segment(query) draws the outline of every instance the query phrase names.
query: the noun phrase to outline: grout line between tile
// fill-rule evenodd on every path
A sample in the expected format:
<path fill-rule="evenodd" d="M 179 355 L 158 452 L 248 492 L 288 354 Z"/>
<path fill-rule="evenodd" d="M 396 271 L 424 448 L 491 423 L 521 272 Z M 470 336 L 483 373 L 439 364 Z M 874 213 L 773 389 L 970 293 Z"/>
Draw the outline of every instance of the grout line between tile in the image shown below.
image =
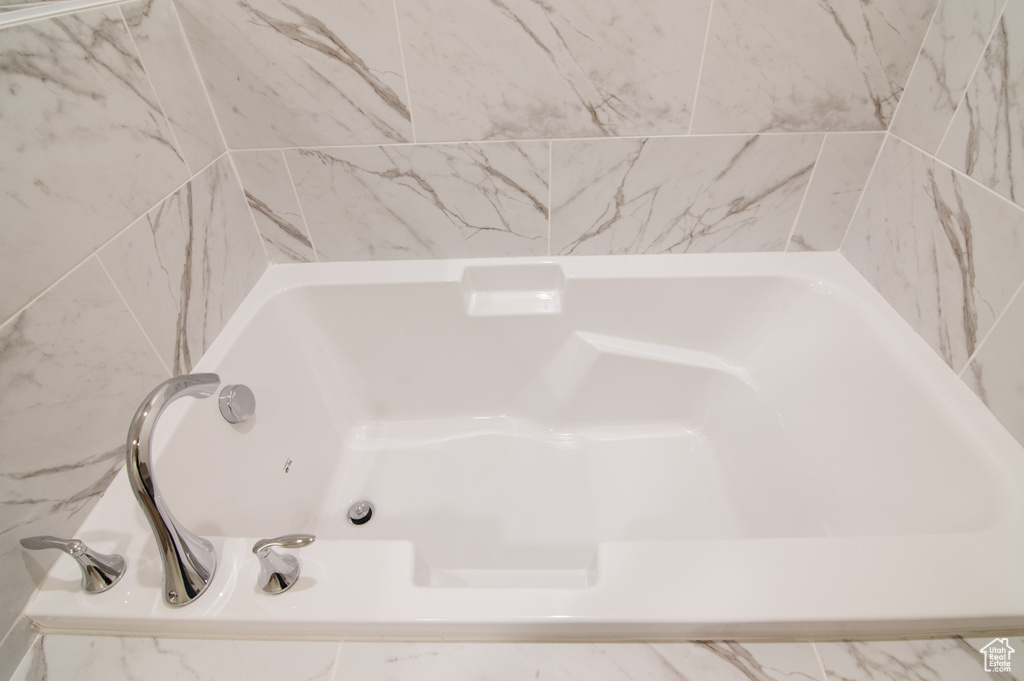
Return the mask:
<path fill-rule="evenodd" d="M 1 650 L 19 625 L 20 618 L 25 617 L 24 610 L 17 616 L 15 618 L 8 630 L 0 638 L 0 648 Z M 34 635 L 38 637 L 38 634 Z"/>
<path fill-rule="evenodd" d="M 820 653 L 817 648 L 817 644 L 812 641 L 810 643 L 819 667 L 821 674 L 822 681 L 830 681 L 822 659 Z"/>
<path fill-rule="evenodd" d="M 708 47 L 714 4 L 714 0 L 709 0 L 708 9 L 708 18 L 702 51 L 691 108 L 690 119 L 686 135 L 692 134 L 701 82 L 706 55 Z"/>
<path fill-rule="evenodd" d="M 548 216 L 548 224 L 547 255 L 552 256 L 552 231 L 553 209 L 552 201 L 553 191 L 553 141 L 549 139 L 548 143 L 549 149 L 548 162 L 549 166 L 548 181 L 548 204 L 547 208 Z"/>
<path fill-rule="evenodd" d="M 1020 205 L 991 188 L 947 162 L 899 136 L 893 133 L 888 133 L 891 137 L 924 155 L 937 164 L 954 173 L 960 178 L 969 182 L 988 193 L 991 196 L 998 199 L 1012 208 L 1024 211 L 1024 206 Z"/>
<path fill-rule="evenodd" d="M 72 0 L 37 0 L 33 2 L 27 2 L 3 5 L 7 12 L 0 14 L 0 30 L 21 26 L 50 19 L 56 19 L 71 14 L 79 14 L 93 10 L 100 10 L 112 5 L 125 4 L 133 0 L 94 0 L 90 2 L 77 3 Z"/>
<path fill-rule="evenodd" d="M 974 350 L 965 362 L 963 367 L 957 372 L 957 376 L 963 380 L 965 375 L 971 364 L 978 355 L 988 340 L 992 335 L 1010 309 L 1018 299 L 1024 300 L 1024 280 L 1022 282 L 993 322 L 991 326 L 982 339 L 978 341 Z"/>
<path fill-rule="evenodd" d="M 887 143 L 890 137 L 896 138 L 892 134 L 885 130 L 883 139 L 880 145 L 870 171 L 865 180 L 864 185 L 860 192 L 855 206 L 843 235 L 843 237 L 836 251 L 841 253 L 850 232 L 850 230 L 862 204 L 864 196 L 873 179 L 879 161 Z"/>
<path fill-rule="evenodd" d="M 985 191 L 989 196 L 998 199 L 1012 209 L 1024 212 L 1024 206 L 1021 206 L 970 176 L 957 169 L 941 159 L 893 133 L 886 132 L 887 139 L 882 143 L 868 179 L 862 192 L 839 249 L 841 253 L 853 221 L 859 211 L 864 192 L 872 181 L 879 159 L 890 137 L 897 142 L 905 145 L 923 155 L 932 162 L 954 173 L 958 180 L 972 183 L 978 188 Z M 979 340 L 974 350 L 957 373 L 962 380 L 966 371 L 1018 296 L 1024 295 L 1024 282 L 1022 282 L 1001 311 L 983 338 Z"/>
<path fill-rule="evenodd" d="M 95 257 L 99 265 L 110 282 L 118 296 L 122 301 L 157 358 L 161 365 L 164 369 L 168 378 L 173 377 L 173 373 L 167 364 L 139 319 L 131 306 L 126 299 L 103 262 L 98 252 L 96 252 L 90 257 Z"/>
<path fill-rule="evenodd" d="M 319 253 L 315 246 L 311 230 L 308 223 L 301 200 L 298 193 L 296 184 L 293 177 L 284 149 L 280 149 L 280 153 L 285 167 L 289 182 L 305 228 L 307 238 L 309 239 L 315 262 L 321 262 Z"/>
<path fill-rule="evenodd" d="M 176 3 L 172 0 L 170 0 L 170 4 L 189 55 L 191 59 L 194 71 L 198 78 L 206 99 L 207 104 L 221 140 L 225 151 L 230 150 L 225 136 L 210 95 L 205 79 L 199 66 L 187 33 L 184 28 Z"/>
<path fill-rule="evenodd" d="M 265 260 L 268 266 L 273 263 L 270 257 L 266 242 L 260 230 L 256 217 L 248 200 L 245 188 L 233 156 L 229 150 L 226 154 L 230 165 L 234 174 L 242 199 L 245 204 L 250 216 L 252 226 L 263 249 Z"/>
<path fill-rule="evenodd" d="M 154 98 L 163 118 L 166 122 L 176 150 L 178 154 L 185 166 L 190 177 L 193 176 L 192 170 L 183 148 L 174 130 L 174 126 L 167 114 L 160 97 L 149 73 L 144 60 L 129 26 L 123 11 L 123 7 L 117 6 L 116 10 L 121 18 L 129 39 L 148 82 L 153 93 Z"/>
<path fill-rule="evenodd" d="M 342 641 L 337 642 L 337 649 L 333 665 L 331 670 L 330 681 L 344 681 L 342 677 L 339 676 L 339 665 L 342 651 L 342 647 L 346 644 Z"/>
<path fill-rule="evenodd" d="M 808 180 L 789 234 L 783 248 L 783 252 L 788 252 L 798 224 L 802 215 L 803 210 L 822 157 L 824 148 L 829 135 L 827 134 L 823 136 L 815 162 L 812 168 L 811 174 Z"/>
<path fill-rule="evenodd" d="M 886 131 L 891 130 L 893 123 L 897 118 L 900 108 L 904 101 L 907 86 L 911 83 L 915 72 L 916 72 L 922 56 L 924 52 L 924 47 L 933 28 L 942 5 L 947 0 L 939 0 L 933 10 L 932 16 L 917 54 L 912 64 L 912 68 L 905 81 L 895 108 L 892 113 Z"/>
<path fill-rule="evenodd" d="M 137 221 L 151 212 L 179 192 L 198 177 L 202 175 L 220 160 L 223 155 L 227 153 L 226 151 L 220 154 L 213 160 L 161 198 L 149 207 L 130 220 L 128 224 L 114 235 L 95 249 L 92 253 L 97 253 L 133 226 Z"/>
<path fill-rule="evenodd" d="M 396 31 L 398 42 L 400 57 L 402 64 L 404 81 L 406 90 L 408 110 L 413 143 L 416 143 L 417 137 L 413 114 L 413 107 L 408 73 L 400 24 L 397 0 L 393 0 Z"/>
<path fill-rule="evenodd" d="M 225 151 L 195 174 L 187 179 L 147 208 L 131 218 L 126 225 L 94 249 L 86 256 L 38 294 L 33 297 L 23 306 L 14 312 L 0 324 L 0 329 L 34 304 L 64 279 L 86 262 L 93 254 L 97 254 L 109 244 L 118 238 L 133 226 L 141 219 L 158 207 L 220 160 L 221 156 L 227 152 Z"/>
<path fill-rule="evenodd" d="M 0 678 L 8 678 L 2 674 L 9 671 L 16 672 L 32 652 L 37 643 L 41 640 L 41 635 L 31 625 L 25 614 L 26 605 L 15 618 L 8 630 L 0 638 L 0 651 L 4 656 L 0 661 Z M 28 646 L 20 646 L 15 638 L 19 628 L 30 631 Z M 11 660 L 10 654 L 20 655 L 20 659 Z"/>
<path fill-rule="evenodd" d="M 464 140 L 360 144 L 344 145 L 326 145 L 316 146 L 312 145 L 277 147 L 249 147 L 232 149 L 239 152 L 250 151 L 285 150 L 283 151 L 314 149 L 320 150 L 405 147 L 420 146 L 426 147 L 433 146 L 479 145 L 554 142 L 594 142 L 598 143 L 619 140 L 676 139 L 715 138 L 786 137 L 804 137 L 815 134 L 826 134 L 841 132 L 845 135 L 871 135 L 886 131 L 878 130 L 844 131 L 822 130 L 808 131 L 777 131 L 709 133 L 689 134 L 625 135 L 610 137 L 564 137 L 485 140 Z"/>
<path fill-rule="evenodd" d="M 936 158 L 945 143 L 947 137 L 967 96 L 967 93 L 973 83 L 982 64 L 997 30 L 1002 21 L 1003 17 L 1008 6 L 1009 0 L 1004 0 L 1002 7 L 998 13 L 979 57 L 956 106 L 953 115 L 949 121 L 934 154 Z"/>
<path fill-rule="evenodd" d="M 83 266 L 98 250 L 91 253 L 58 278 L 23 306 L 14 312 L 0 324 L 0 333 L 2 333 L 5 327 L 26 311 L 79 268 Z"/>

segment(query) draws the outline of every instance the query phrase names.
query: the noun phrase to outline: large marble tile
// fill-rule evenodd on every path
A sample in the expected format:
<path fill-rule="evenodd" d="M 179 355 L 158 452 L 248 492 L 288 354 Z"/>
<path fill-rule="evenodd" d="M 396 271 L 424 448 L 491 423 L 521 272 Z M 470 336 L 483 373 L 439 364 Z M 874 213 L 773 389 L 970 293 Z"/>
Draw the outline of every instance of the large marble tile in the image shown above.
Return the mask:
<path fill-rule="evenodd" d="M 894 137 L 888 138 L 841 250 L 847 258 L 955 371 L 960 371 L 1024 278 L 1024 212 Z"/>
<path fill-rule="evenodd" d="M 885 137 L 885 133 L 834 133 L 827 135 L 806 194 L 795 229 L 786 250 L 792 251 L 824 251 L 837 250 L 841 244 Z"/>
<path fill-rule="evenodd" d="M 804 643 L 780 644 L 691 643 L 669 644 L 615 643 L 545 643 L 523 644 L 497 643 L 344 643 L 341 648 L 335 679 L 360 679 L 364 681 L 419 681 L 423 679 L 445 679 L 449 681 L 538 679 L 542 681 L 612 681 L 700 679 L 704 681 L 820 681 L 821 677 L 816 657 L 810 645 Z"/>
<path fill-rule="evenodd" d="M 204 352 L 267 266 L 266 255 L 229 159 L 226 155 L 152 210 L 100 251 L 100 257 L 118 288 L 173 374 L 187 373 Z"/>
<path fill-rule="evenodd" d="M 977 71 L 959 107 L 939 152 L 939 158 L 1024 207 L 1024 3 L 1012 1 L 1007 4 Z"/>
<path fill-rule="evenodd" d="M 821 659 L 828 681 L 994 681 L 997 677 L 984 671 L 980 655 L 961 639 L 935 639 L 937 640 L 876 642 L 822 643 L 815 644 Z"/>
<path fill-rule="evenodd" d="M 1024 354 L 1021 350 L 1024 346 L 1024 294 L 1019 293 L 1011 303 L 988 337 L 984 341 L 963 375 L 965 380 L 1003 424 L 1020 442 L 1024 445 Z M 1021 668 L 1024 669 L 1024 647 L 1021 651 Z"/>
<path fill-rule="evenodd" d="M 857 0 L 717 0 L 714 5 L 694 117 L 693 132 L 838 131 L 887 129 L 925 35 L 937 0 L 878 0 L 868 3 Z"/>
<path fill-rule="evenodd" d="M 287 641 L 249 641 L 131 638 L 46 635 L 25 659 L 11 681 L 106 681 L 137 679 L 149 681 L 176 681 L 180 679 L 195 681 L 331 681 L 338 644 L 333 642 Z"/>
<path fill-rule="evenodd" d="M 41 534 L 72 535 L 123 463 L 125 438 L 132 415 L 151 388 L 169 376 L 95 257 L 91 257 L 31 305 L 0 328 L 0 474 L 0 562 L 4 567 L 4 586 L 0 591 L 0 629 L 7 631 L 58 554 L 54 551 L 26 553 L 17 542 L 22 537 Z"/>
<path fill-rule="evenodd" d="M 216 159 L 224 150 L 224 144 L 198 72 L 195 66 L 171 0 L 145 0 L 121 5 L 121 9 L 140 56 L 190 170 L 191 176 Z"/>
<path fill-rule="evenodd" d="M 280 3 L 273 0 L 245 0 L 238 2 L 209 2 L 205 0 L 177 0 L 180 17 L 204 78 L 230 149 L 384 143 L 413 139 L 393 4 L 361 0 L 316 0 L 299 3 Z"/>
<path fill-rule="evenodd" d="M 5 320 L 186 179 L 188 173 L 117 8 L 79 13 L 0 30 L 0 188 L 0 291 L 0 321 Z"/>
<path fill-rule="evenodd" d="M 936 153 L 992 32 L 993 27 L 1008 0 L 942 0 L 939 4 L 923 45 L 893 119 L 890 132 L 932 154 Z"/>
<path fill-rule="evenodd" d="M 552 157 L 552 254 L 592 254 L 768 251 L 784 249 L 822 142 L 822 135 L 767 135 L 567 141 L 554 143 Z"/>
<path fill-rule="evenodd" d="M 514 0 L 468 3 L 451 0 L 400 0 L 397 4 L 407 67 L 417 141 L 473 141 L 489 139 L 530 139 L 687 133 L 710 5 L 709 0 L 651 0 L 641 3 L 625 3 L 614 0 L 556 0 L 549 2 Z"/>
<path fill-rule="evenodd" d="M 268 252 L 271 263 L 289 263 L 316 262 L 315 255 L 282 151 L 278 150 L 258 150 L 252 151 L 232 152 L 231 156 L 238 171 L 249 206 Z"/>
<path fill-rule="evenodd" d="M 547 255 L 549 143 L 505 143 L 376 147 L 326 150 L 289 150 L 286 156 L 316 251 L 321 261 L 531 255 Z"/>

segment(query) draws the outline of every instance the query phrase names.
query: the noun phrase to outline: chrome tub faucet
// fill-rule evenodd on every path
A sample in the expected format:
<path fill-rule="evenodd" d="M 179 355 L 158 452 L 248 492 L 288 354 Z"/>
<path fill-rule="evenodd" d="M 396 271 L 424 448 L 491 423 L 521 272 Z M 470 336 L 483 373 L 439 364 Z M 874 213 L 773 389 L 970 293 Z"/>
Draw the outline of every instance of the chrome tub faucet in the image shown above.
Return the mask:
<path fill-rule="evenodd" d="M 205 373 L 180 376 L 167 380 L 154 389 L 143 402 L 132 420 L 127 439 L 127 468 L 130 485 L 155 535 L 162 563 L 164 600 L 171 606 L 183 606 L 198 598 L 208 587 L 214 575 L 217 561 L 213 545 L 209 541 L 190 532 L 175 519 L 159 491 L 154 478 L 151 455 L 152 435 L 161 414 L 172 401 L 185 396 L 203 398 L 211 396 L 221 383 L 217 374 Z"/>

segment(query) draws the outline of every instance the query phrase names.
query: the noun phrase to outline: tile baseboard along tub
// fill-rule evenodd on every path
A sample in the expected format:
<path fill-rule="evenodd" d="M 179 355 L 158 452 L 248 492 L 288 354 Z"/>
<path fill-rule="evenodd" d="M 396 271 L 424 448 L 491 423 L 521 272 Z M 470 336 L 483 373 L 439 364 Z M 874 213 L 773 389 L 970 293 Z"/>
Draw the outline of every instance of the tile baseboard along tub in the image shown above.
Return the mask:
<path fill-rule="evenodd" d="M 144 678 L 148 681 L 169 681 L 182 678 L 215 681 L 346 681 L 422 681 L 426 679 L 511 681 L 528 678 L 544 681 L 680 681 L 690 679 L 705 681 L 956 681 L 986 681 L 1021 678 L 1022 674 L 993 674 L 985 671 L 985 655 L 979 650 L 991 642 L 993 637 L 871 642 L 759 643 L 715 642 L 673 643 L 482 643 L 277 641 L 103 637 L 48 635 L 38 641 L 10 681 L 105 681 Z M 1024 650 L 1024 637 L 1008 638 L 1013 650 Z"/>

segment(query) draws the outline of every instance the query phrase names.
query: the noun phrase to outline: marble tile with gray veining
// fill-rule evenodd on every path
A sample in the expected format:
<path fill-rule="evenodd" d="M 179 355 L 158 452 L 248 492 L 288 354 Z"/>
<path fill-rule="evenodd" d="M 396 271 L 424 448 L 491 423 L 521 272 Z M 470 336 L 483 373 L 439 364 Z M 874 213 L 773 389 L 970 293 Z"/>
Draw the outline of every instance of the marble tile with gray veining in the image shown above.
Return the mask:
<path fill-rule="evenodd" d="M 1007 4 L 1004 14 L 998 23 L 976 73 L 959 107 L 939 152 L 940 158 L 1018 204 L 1024 207 L 1024 3 L 1013 1 Z"/>
<path fill-rule="evenodd" d="M 376 147 L 326 150 L 289 150 L 286 156 L 316 251 L 321 261 L 534 255 L 548 254 L 548 170 L 549 146 L 547 142 Z"/>
<path fill-rule="evenodd" d="M 843 245 L 843 254 L 956 372 L 960 371 L 981 340 L 1024 279 L 1024 212 L 894 137 L 888 137 Z"/>
<path fill-rule="evenodd" d="M 291 263 L 316 262 L 316 256 L 296 196 L 282 150 L 259 150 L 253 151 L 232 152 L 231 156 L 239 173 L 247 201 L 263 240 L 272 263 Z"/>
<path fill-rule="evenodd" d="M 710 641 L 705 642 L 670 644 L 653 644 L 659 653 L 685 678 L 715 678 L 761 681 L 813 681 L 821 678 L 820 666 L 811 644 L 802 642 L 782 643 L 740 643 L 728 641 Z"/>
<path fill-rule="evenodd" d="M 812 647 L 805 643 L 758 644 L 714 643 L 649 644 L 639 643 L 548 643 L 526 644 L 498 643 L 357 643 L 342 643 L 335 679 L 414 681 L 422 679 L 446 679 L 450 681 L 467 681 L 484 678 L 499 681 L 529 678 L 554 681 L 630 681 L 638 679 L 724 681 L 820 681 L 821 675 Z"/>
<path fill-rule="evenodd" d="M 219 681 L 331 681 L 338 644 L 333 642 L 287 641 L 251 641 L 133 638 L 45 635 L 19 668 L 12 681 L 109 681 L 117 679 L 144 679 L 148 681 L 169 681 L 181 679 Z"/>
<path fill-rule="evenodd" d="M 1012 681 L 1007 677 L 986 673 L 983 668 L 981 655 L 961 638 L 931 640 L 830 643 L 816 643 L 828 681 Z"/>
<path fill-rule="evenodd" d="M 24 552 L 17 541 L 22 537 L 41 534 L 66 535 L 74 532 L 124 461 L 124 441 L 130 419 L 142 398 L 168 375 L 95 257 L 89 259 L 25 310 L 0 328 L 0 479 L 0 564 L 5 565 L 4 588 L 0 590 L 0 629 L 6 631 L 56 557 L 56 552 Z"/>
<path fill-rule="evenodd" d="M 0 120 L 0 265 L 0 321 L 5 320 L 187 178 L 188 172 L 133 47 L 118 9 L 92 11 L 0 29 Z"/>
<path fill-rule="evenodd" d="M 869 3 L 851 0 L 717 0 L 714 5 L 692 129 L 693 133 L 722 132 L 886 130 L 920 48 L 938 0 L 879 0 Z"/>
<path fill-rule="evenodd" d="M 989 335 L 980 346 L 976 355 L 962 374 L 963 379 L 985 403 L 1001 422 L 1020 442 L 1024 445 L 1024 353 L 1020 352 L 1024 345 L 1024 294 L 1018 293 Z M 1020 648 L 1020 668 L 1024 671 L 1024 648 Z"/>
<path fill-rule="evenodd" d="M 608 254 L 766 251 L 785 248 L 822 142 L 822 135 L 775 135 L 568 141 L 553 143 L 551 254 Z"/>
<path fill-rule="evenodd" d="M 885 137 L 885 133 L 873 133 L 834 133 L 827 135 L 806 194 L 795 229 L 787 249 L 791 251 L 838 251 Z"/>
<path fill-rule="evenodd" d="M 139 220 L 100 251 L 100 257 L 118 288 L 173 374 L 187 373 L 201 356 L 267 266 L 266 255 L 229 159 L 226 155 Z"/>
<path fill-rule="evenodd" d="M 467 3 L 456 0 L 404 0 L 397 4 L 412 102 L 417 141 L 469 141 L 491 139 L 530 139 L 687 133 L 710 5 L 709 0 L 651 0 L 641 3 L 624 3 L 613 0 L 558 0 L 554 2 L 515 0 Z"/>
<path fill-rule="evenodd" d="M 177 17 L 172 0 L 143 0 L 120 6 L 145 68 L 192 174 L 198 172 L 224 152 L 224 143 Z"/>
<path fill-rule="evenodd" d="M 992 32 L 993 27 L 1008 0 L 941 0 L 892 122 L 891 132 L 929 153 L 936 153 Z"/>
<path fill-rule="evenodd" d="M 393 4 L 360 0 L 317 0 L 300 3 L 281 3 L 269 0 L 211 3 L 204 0 L 178 0 L 179 14 L 203 76 L 230 149 L 386 143 L 412 140 L 412 130 Z"/>

